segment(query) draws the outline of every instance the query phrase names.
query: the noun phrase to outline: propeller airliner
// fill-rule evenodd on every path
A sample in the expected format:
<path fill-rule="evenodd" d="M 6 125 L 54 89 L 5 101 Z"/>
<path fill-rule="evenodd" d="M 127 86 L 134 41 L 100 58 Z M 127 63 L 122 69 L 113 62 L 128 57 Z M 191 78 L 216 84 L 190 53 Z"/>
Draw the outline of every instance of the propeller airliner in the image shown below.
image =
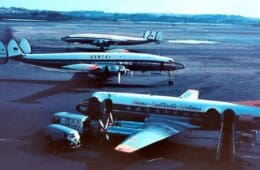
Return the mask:
<path fill-rule="evenodd" d="M 235 130 L 249 132 L 260 129 L 260 110 L 259 105 L 260 101 L 255 101 L 255 106 L 252 102 L 248 105 L 210 100 L 199 99 L 199 90 L 188 90 L 178 97 L 150 95 L 131 93 L 105 92 L 96 92 L 88 99 L 80 103 L 76 106 L 76 110 L 81 113 L 86 115 L 88 121 L 84 123 L 84 128 L 94 136 L 98 136 L 94 133 L 101 132 L 108 141 L 111 135 L 122 135 L 128 137 L 115 147 L 116 151 L 128 153 L 132 153 L 157 142 L 179 134 L 187 130 L 197 129 L 202 130 L 220 130 L 219 141 L 217 151 L 217 155 L 228 153 L 234 154 L 234 138 Z M 68 112 L 57 113 L 57 114 L 69 116 Z M 228 144 L 232 145 L 229 153 L 227 148 Z M 225 141 L 230 141 L 229 144 Z"/>
<path fill-rule="evenodd" d="M 172 58 L 149 54 L 142 53 L 120 52 L 111 50 L 107 52 L 92 52 L 70 53 L 58 53 L 36 54 L 31 54 L 32 50 L 29 41 L 24 37 L 19 44 L 13 39 L 9 41 L 6 51 L 4 44 L 0 42 L 0 63 L 6 63 L 10 59 L 26 63 L 43 67 L 60 69 L 73 70 L 77 72 L 85 72 L 95 76 L 103 80 L 105 80 L 113 76 L 118 76 L 118 83 L 120 84 L 121 79 L 121 75 L 125 74 L 129 71 L 167 71 L 169 74 L 169 85 L 173 84 L 171 72 L 180 69 L 184 69 L 185 67 L 183 64 L 175 62 Z"/>
<path fill-rule="evenodd" d="M 101 50 L 105 50 L 104 49 L 109 47 L 112 45 L 136 45 L 150 43 L 154 42 L 157 44 L 161 43 L 162 39 L 163 41 L 163 36 L 161 32 L 151 31 L 146 31 L 144 32 L 143 37 L 138 37 L 122 36 L 118 35 L 100 34 L 75 34 L 66 36 L 61 38 L 61 40 L 70 43 L 90 44 L 96 46 L 100 47 Z"/>

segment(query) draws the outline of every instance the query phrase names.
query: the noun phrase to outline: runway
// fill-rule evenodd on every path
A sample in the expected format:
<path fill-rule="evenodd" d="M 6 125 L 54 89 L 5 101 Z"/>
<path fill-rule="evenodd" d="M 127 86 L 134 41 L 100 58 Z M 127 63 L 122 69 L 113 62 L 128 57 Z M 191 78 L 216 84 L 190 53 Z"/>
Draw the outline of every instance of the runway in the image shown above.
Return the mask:
<path fill-rule="evenodd" d="M 115 152 L 113 148 L 122 139 L 116 138 L 107 143 L 98 144 L 92 142 L 77 151 L 52 151 L 47 148 L 43 137 L 43 128 L 49 124 L 53 114 L 60 111 L 66 111 L 75 112 L 75 105 L 87 98 L 96 91 L 130 92 L 177 96 L 189 89 L 200 89 L 200 98 L 235 102 L 240 101 L 260 99 L 260 29 L 251 25 L 205 24 L 137 23 L 124 21 L 110 22 L 99 21 L 33 22 L 1 21 L 0 27 L 11 26 L 16 40 L 25 37 L 30 39 L 34 53 L 61 52 L 66 51 L 67 44 L 61 41 L 60 38 L 69 34 L 82 33 L 107 33 L 134 36 L 141 36 L 146 29 L 160 31 L 164 34 L 165 40 L 161 45 L 150 44 L 135 46 L 126 46 L 118 47 L 135 51 L 170 56 L 178 62 L 185 64 L 186 69 L 174 72 L 174 86 L 168 86 L 168 79 L 167 74 L 153 73 L 136 73 L 132 76 L 122 77 L 122 85 L 117 85 L 115 77 L 110 81 L 101 84 L 83 74 L 74 75 L 70 72 L 59 72 L 13 61 L 0 66 L 0 169 L 102 169 L 106 168 L 111 169 L 215 169 L 258 169 L 260 156 L 259 133 L 255 146 L 244 144 L 237 148 L 238 158 L 234 165 L 230 166 L 221 165 L 215 162 L 215 155 L 218 133 L 209 131 L 205 132 L 197 131 L 188 132 L 166 141 L 161 142 L 131 155 Z M 83 46 L 91 51 L 98 49 L 92 46 Z M 71 46 L 70 51 L 80 50 Z"/>

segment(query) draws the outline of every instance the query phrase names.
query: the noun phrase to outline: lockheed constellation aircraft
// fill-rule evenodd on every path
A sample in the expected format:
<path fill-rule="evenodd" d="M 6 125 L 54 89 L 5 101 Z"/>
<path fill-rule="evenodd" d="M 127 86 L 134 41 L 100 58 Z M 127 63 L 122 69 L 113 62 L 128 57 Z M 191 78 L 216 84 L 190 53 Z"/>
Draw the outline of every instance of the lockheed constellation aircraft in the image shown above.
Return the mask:
<path fill-rule="evenodd" d="M 227 152 L 227 142 L 222 142 L 233 138 L 227 137 L 227 133 L 234 136 L 234 126 L 236 130 L 247 131 L 260 128 L 260 108 L 253 106 L 249 106 L 232 103 L 209 100 L 199 99 L 199 92 L 196 90 L 188 90 L 179 97 L 175 97 L 127 93 L 103 92 L 97 92 L 93 94 L 91 98 L 81 103 L 76 107 L 78 111 L 88 116 L 89 123 L 87 128 L 94 133 L 100 129 L 108 140 L 109 138 L 109 134 L 119 134 L 129 136 L 114 149 L 121 152 L 131 153 L 157 142 L 183 132 L 188 129 L 220 130 L 226 135 L 220 135 L 218 149 L 218 153 Z M 233 153 L 233 150 L 231 146 L 231 153 Z M 231 141 L 231 145 L 235 143 Z"/>
<path fill-rule="evenodd" d="M 62 69 L 73 70 L 77 72 L 86 72 L 91 74 L 99 78 L 103 79 L 107 79 L 113 76 L 118 76 L 118 81 L 120 84 L 121 75 L 125 74 L 129 71 L 168 71 L 169 75 L 169 85 L 173 84 L 171 72 L 175 70 L 181 69 L 185 68 L 183 64 L 175 62 L 172 58 L 149 54 L 140 53 L 116 52 L 112 51 L 108 52 L 70 53 L 59 53 L 37 54 L 30 54 L 32 50 L 29 42 L 27 39 L 23 38 L 19 44 L 13 39 L 8 42 L 7 51 L 3 45 L 0 41 L 0 52 L 1 50 L 0 61 L 3 63 L 8 61 L 8 59 L 11 59 L 39 66 L 53 68 Z"/>
<path fill-rule="evenodd" d="M 77 34 L 69 35 L 65 37 L 62 37 L 61 40 L 70 43 L 90 44 L 93 45 L 100 47 L 101 50 L 104 50 L 104 48 L 107 48 L 111 46 L 112 45 L 133 45 L 144 44 L 154 42 L 158 44 L 162 41 L 163 37 L 162 33 L 161 32 L 151 31 L 145 31 L 143 35 L 143 37 L 139 37 L 121 36 L 117 35 L 97 34 Z"/>

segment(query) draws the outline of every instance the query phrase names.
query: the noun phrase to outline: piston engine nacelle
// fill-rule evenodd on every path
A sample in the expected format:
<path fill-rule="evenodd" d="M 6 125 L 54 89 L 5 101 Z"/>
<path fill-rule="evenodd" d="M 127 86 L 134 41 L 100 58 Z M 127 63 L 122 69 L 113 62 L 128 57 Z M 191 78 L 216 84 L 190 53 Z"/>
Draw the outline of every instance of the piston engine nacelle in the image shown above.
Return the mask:
<path fill-rule="evenodd" d="M 125 67 L 126 66 L 118 65 L 107 65 L 105 66 L 100 66 L 99 69 L 94 71 L 93 74 L 99 75 L 99 74 L 112 76 L 117 75 L 120 73 L 122 75 L 126 74 L 126 73 L 130 70 Z"/>

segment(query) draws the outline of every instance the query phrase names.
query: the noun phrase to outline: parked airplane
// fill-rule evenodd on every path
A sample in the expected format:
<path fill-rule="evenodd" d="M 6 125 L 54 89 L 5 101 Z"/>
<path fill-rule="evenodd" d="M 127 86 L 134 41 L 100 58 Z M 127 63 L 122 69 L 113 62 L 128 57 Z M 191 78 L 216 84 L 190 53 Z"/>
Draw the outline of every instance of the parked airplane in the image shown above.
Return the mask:
<path fill-rule="evenodd" d="M 76 107 L 78 111 L 88 116 L 89 123 L 85 124 L 93 133 L 98 131 L 99 128 L 105 135 L 108 140 L 109 138 L 108 134 L 119 134 L 129 136 L 121 143 L 114 149 L 121 152 L 131 153 L 154 143 L 183 132 L 187 129 L 194 129 L 219 130 L 221 126 L 226 136 L 227 132 L 235 126 L 237 130 L 243 130 L 243 131 L 260 128 L 260 108 L 252 106 L 241 105 L 232 103 L 208 100 L 198 99 L 199 95 L 199 91 L 195 90 L 188 90 L 179 97 L 175 97 L 127 93 L 103 92 L 97 92 L 93 94 L 91 98 L 81 103 Z M 220 145 L 224 143 L 221 139 Z M 234 135 L 233 130 L 230 135 Z M 222 150 L 225 146 L 221 146 Z"/>
<path fill-rule="evenodd" d="M 62 69 L 73 70 L 79 72 L 87 72 L 95 76 L 103 79 L 107 79 L 112 76 L 118 76 L 118 81 L 120 84 L 121 75 L 126 74 L 129 70 L 134 71 L 168 71 L 169 75 L 169 85 L 173 84 L 171 73 L 171 71 L 184 68 L 183 64 L 175 62 L 172 58 L 159 56 L 150 54 L 138 53 L 114 52 L 106 52 L 74 53 L 59 53 L 37 54 L 31 54 L 31 47 L 29 41 L 23 37 L 19 45 L 14 39 L 10 40 L 8 44 L 7 52 L 2 42 L 0 48 L 1 54 L 0 59 L 3 63 L 7 62 L 6 57 L 8 53 L 8 59 L 11 59 L 31 64 L 45 67 Z"/>
<path fill-rule="evenodd" d="M 65 37 L 62 37 L 61 40 L 70 43 L 90 44 L 93 45 L 100 47 L 101 50 L 104 50 L 104 48 L 107 48 L 111 46 L 112 45 L 133 45 L 144 44 L 154 42 L 158 44 L 162 42 L 163 36 L 161 32 L 151 31 L 147 31 L 149 30 L 145 31 L 142 38 L 137 37 L 123 36 L 116 35 L 98 34 L 77 34 L 69 35 Z"/>

